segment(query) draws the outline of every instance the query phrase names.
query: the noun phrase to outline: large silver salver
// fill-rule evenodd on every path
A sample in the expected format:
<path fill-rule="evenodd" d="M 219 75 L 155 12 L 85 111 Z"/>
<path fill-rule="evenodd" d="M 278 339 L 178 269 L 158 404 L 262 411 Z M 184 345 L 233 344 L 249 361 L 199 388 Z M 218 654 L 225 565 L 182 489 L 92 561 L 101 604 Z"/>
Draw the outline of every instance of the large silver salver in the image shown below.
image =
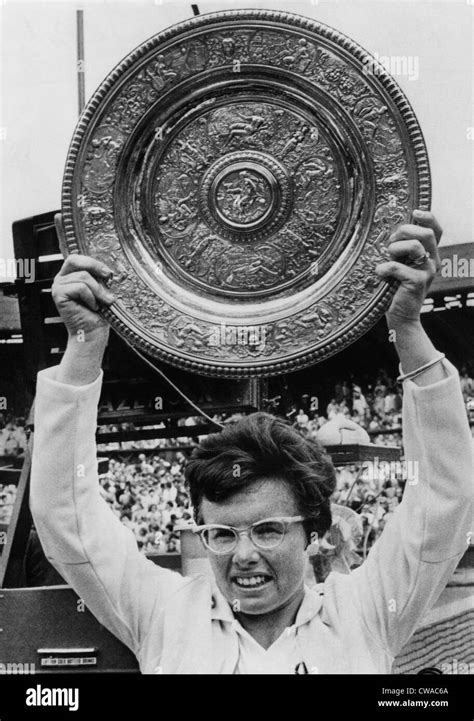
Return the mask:
<path fill-rule="evenodd" d="M 374 265 L 388 258 L 387 239 L 395 226 L 410 219 L 413 208 L 430 208 L 430 174 L 425 144 L 414 113 L 396 82 L 361 47 L 330 27 L 288 13 L 255 10 L 222 12 L 201 16 L 165 30 L 136 48 L 107 76 L 84 110 L 71 142 L 64 176 L 62 205 L 68 249 L 102 259 L 116 273 L 111 288 L 119 301 L 105 314 L 118 332 L 154 358 L 203 374 L 236 378 L 288 372 L 330 357 L 366 332 L 386 310 L 396 287 L 377 278 Z"/>

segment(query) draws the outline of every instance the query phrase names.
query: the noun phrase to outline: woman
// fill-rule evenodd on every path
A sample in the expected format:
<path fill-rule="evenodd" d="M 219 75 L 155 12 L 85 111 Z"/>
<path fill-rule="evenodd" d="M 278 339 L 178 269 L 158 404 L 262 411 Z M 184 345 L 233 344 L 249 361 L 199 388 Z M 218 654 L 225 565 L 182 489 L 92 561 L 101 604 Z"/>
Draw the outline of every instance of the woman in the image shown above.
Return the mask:
<path fill-rule="evenodd" d="M 400 360 L 404 389 L 404 445 L 406 458 L 418 467 L 413 481 L 407 483 L 403 500 L 362 565 L 350 574 L 331 573 L 320 596 L 303 585 L 308 559 L 331 524 L 329 499 L 334 489 L 334 470 L 322 448 L 270 414 L 253 414 L 203 441 L 186 470 L 199 533 L 207 550 L 214 576 L 183 577 L 154 565 L 138 552 L 134 537 L 111 512 L 99 494 L 94 433 L 102 377 L 101 364 L 109 329 L 97 309 L 114 301 L 100 282 L 110 274 L 97 260 L 75 255 L 68 257 L 54 283 L 53 297 L 70 335 L 61 365 L 38 373 L 31 497 L 33 516 L 46 554 L 99 620 L 134 651 L 143 673 L 389 673 L 393 660 L 442 591 L 469 543 L 472 518 L 472 443 L 457 372 L 433 346 L 420 324 L 420 310 L 439 263 L 437 244 L 442 232 L 431 212 L 414 211 L 416 223 L 399 226 L 390 238 L 390 260 L 376 267 L 379 276 L 400 281 L 386 317 Z M 341 432 L 351 433 L 350 421 L 340 418 Z"/>

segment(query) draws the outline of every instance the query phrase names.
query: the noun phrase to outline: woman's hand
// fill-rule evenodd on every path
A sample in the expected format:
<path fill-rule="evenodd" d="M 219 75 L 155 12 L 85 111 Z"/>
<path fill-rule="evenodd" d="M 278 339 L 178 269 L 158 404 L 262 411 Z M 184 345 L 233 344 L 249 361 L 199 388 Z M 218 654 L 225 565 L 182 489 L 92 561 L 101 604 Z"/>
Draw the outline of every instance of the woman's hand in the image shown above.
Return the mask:
<path fill-rule="evenodd" d="M 70 338 L 76 340 L 81 337 L 83 342 L 95 337 L 106 337 L 108 333 L 108 322 L 100 315 L 99 310 L 101 306 L 110 306 L 116 299 L 102 284 L 113 275 L 111 269 L 95 259 L 77 254 L 71 254 L 67 258 L 54 280 L 52 288 L 52 296 L 60 315 L 66 326 Z M 55 217 L 56 226 L 61 246 L 64 254 L 64 233 L 60 214 Z"/>
<path fill-rule="evenodd" d="M 376 274 L 385 279 L 392 278 L 401 281 L 387 313 L 387 319 L 390 327 L 397 327 L 419 321 L 422 306 L 432 281 L 440 266 L 440 259 L 437 247 L 442 234 L 442 230 L 438 222 L 431 212 L 416 210 L 412 213 L 414 224 L 408 224 L 400 225 L 390 237 L 389 251 L 391 260 L 376 266 Z M 424 258 L 426 254 L 430 256 Z"/>
<path fill-rule="evenodd" d="M 113 274 L 111 269 L 95 259 L 77 254 L 71 254 L 66 259 L 61 269 L 53 281 L 52 296 L 61 317 L 68 331 L 68 342 L 66 351 L 60 365 L 57 380 L 66 383 L 82 385 L 93 381 L 98 375 L 109 334 L 109 324 L 100 313 L 100 308 L 110 306 L 116 299 L 103 285 Z M 55 220 L 61 249 L 65 255 L 64 232 L 60 215 L 56 215 Z"/>
<path fill-rule="evenodd" d="M 401 281 L 386 315 L 390 333 L 389 339 L 394 342 L 400 359 L 402 372 L 405 374 L 418 369 L 437 358 L 439 354 L 424 331 L 420 319 L 421 309 L 431 283 L 440 266 L 440 259 L 437 247 L 442 233 L 441 227 L 431 212 L 418 210 L 413 212 L 413 219 L 416 224 L 406 224 L 399 226 L 391 236 L 389 250 L 391 260 L 376 266 L 376 273 L 384 279 L 392 278 Z M 415 384 L 426 385 L 442 380 L 446 375 L 443 366 L 438 363 L 416 377 Z"/>

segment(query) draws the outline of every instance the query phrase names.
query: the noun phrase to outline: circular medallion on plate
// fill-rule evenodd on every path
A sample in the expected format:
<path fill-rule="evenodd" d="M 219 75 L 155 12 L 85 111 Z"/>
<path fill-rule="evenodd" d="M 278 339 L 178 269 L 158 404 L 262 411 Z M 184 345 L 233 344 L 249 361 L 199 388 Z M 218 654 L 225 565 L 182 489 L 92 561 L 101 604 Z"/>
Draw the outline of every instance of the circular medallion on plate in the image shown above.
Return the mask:
<path fill-rule="evenodd" d="M 115 329 L 152 356 L 199 373 L 228 377 L 281 374 L 322 360 L 346 346 L 371 327 L 387 308 L 395 288 L 376 277 L 374 265 L 387 258 L 387 240 L 396 224 L 409 220 L 413 207 L 429 208 L 430 180 L 426 150 L 416 118 L 398 85 L 382 68 L 375 74 L 367 72 L 372 57 L 349 39 L 327 26 L 287 13 L 255 10 L 223 12 L 200 16 L 152 37 L 128 55 L 96 91 L 81 117 L 69 151 L 63 185 L 63 213 L 68 249 L 98 257 L 114 269 L 112 289 L 119 301 L 105 313 Z"/>

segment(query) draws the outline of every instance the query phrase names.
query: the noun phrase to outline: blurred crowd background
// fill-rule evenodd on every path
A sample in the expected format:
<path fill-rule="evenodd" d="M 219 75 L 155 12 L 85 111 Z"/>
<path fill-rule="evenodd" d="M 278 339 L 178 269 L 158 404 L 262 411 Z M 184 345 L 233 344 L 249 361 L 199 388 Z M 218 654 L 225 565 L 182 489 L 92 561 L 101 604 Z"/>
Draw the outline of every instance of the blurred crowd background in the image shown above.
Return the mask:
<path fill-rule="evenodd" d="M 199 437 L 185 437 L 177 439 L 118 441 L 97 446 L 102 453 L 119 451 L 119 458 L 109 457 L 108 466 L 99 476 L 102 495 L 119 519 L 134 532 L 139 547 L 145 554 L 180 553 L 180 539 L 177 524 L 193 520 L 190 499 L 183 479 L 186 461 Z M 372 384 L 343 381 L 335 383 L 329 404 L 321 408 L 310 392 L 302 394 L 297 403 L 293 400 L 285 405 L 280 396 L 271 400 L 265 409 L 286 417 L 304 436 L 315 437 L 323 425 L 341 415 L 358 423 L 369 433 L 373 444 L 402 448 L 402 390 L 395 380 L 381 370 Z M 407 478 L 403 463 L 390 469 L 384 468 L 375 475 L 355 464 L 337 468 L 338 485 L 332 502 L 352 509 L 360 515 L 364 527 L 358 551 L 364 553 L 377 538 L 400 501 Z M 27 443 L 24 418 L 0 414 L 0 465 L 8 466 L 8 459 L 23 454 Z M 16 485 L 0 485 L 0 523 L 9 524 L 16 493 Z M 467 367 L 461 370 L 461 382 L 468 418 L 474 422 L 474 378 Z M 119 425 L 100 426 L 102 432 L 135 430 L 134 424 L 124 423 Z M 199 424 L 201 418 L 191 416 L 177 422 L 181 426 Z M 238 416 L 217 416 L 213 419 L 223 423 L 233 422 Z M 165 428 L 164 422 L 151 428 Z"/>

